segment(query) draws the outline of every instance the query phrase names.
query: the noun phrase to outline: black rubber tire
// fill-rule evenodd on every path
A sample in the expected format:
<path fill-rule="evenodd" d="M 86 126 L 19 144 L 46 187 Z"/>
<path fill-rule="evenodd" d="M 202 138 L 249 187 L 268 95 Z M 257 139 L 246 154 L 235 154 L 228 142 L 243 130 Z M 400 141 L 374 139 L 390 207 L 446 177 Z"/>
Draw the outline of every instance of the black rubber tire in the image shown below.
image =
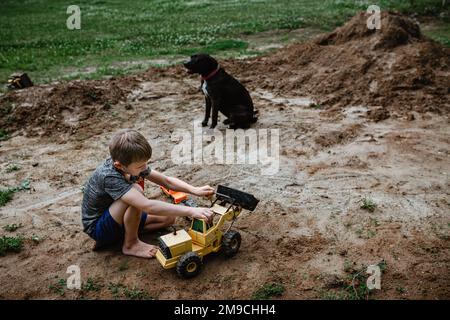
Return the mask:
<path fill-rule="evenodd" d="M 191 278 L 197 275 L 201 270 L 202 265 L 202 261 L 199 255 L 195 252 L 189 252 L 181 256 L 181 257 L 177 264 L 176 270 L 177 270 L 178 275 L 184 278 Z M 192 267 L 195 266 L 194 268 Z"/>
<path fill-rule="evenodd" d="M 222 249 L 224 253 L 227 257 L 231 257 L 235 255 L 239 250 L 241 242 L 241 236 L 239 232 L 232 230 L 230 230 L 223 235 L 222 244 Z"/>

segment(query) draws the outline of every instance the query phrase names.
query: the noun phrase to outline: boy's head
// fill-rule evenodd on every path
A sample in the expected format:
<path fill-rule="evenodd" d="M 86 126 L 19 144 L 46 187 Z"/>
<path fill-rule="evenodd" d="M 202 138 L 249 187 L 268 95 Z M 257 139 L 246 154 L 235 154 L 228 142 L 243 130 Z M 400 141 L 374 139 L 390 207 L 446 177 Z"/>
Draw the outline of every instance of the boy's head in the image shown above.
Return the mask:
<path fill-rule="evenodd" d="M 133 176 L 138 176 L 147 169 L 147 163 L 152 154 L 152 149 L 145 137 L 135 130 L 129 129 L 123 129 L 114 134 L 110 142 L 109 147 L 110 154 L 116 168 L 125 172 Z"/>

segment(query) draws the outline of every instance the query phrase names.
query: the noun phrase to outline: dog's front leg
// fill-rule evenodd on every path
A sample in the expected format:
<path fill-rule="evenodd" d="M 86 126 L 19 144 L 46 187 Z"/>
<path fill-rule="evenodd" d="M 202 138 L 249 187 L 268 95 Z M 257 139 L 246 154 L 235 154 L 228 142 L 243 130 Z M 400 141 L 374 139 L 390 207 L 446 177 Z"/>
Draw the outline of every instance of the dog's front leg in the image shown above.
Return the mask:
<path fill-rule="evenodd" d="M 219 108 L 217 102 L 213 101 L 212 101 L 211 105 L 212 109 L 212 122 L 210 128 L 213 129 L 216 127 L 218 119 L 218 114 Z"/>
<path fill-rule="evenodd" d="M 211 99 L 207 96 L 205 96 L 205 116 L 203 122 L 202 120 L 202 125 L 203 127 L 207 126 L 210 115 L 211 109 Z"/>

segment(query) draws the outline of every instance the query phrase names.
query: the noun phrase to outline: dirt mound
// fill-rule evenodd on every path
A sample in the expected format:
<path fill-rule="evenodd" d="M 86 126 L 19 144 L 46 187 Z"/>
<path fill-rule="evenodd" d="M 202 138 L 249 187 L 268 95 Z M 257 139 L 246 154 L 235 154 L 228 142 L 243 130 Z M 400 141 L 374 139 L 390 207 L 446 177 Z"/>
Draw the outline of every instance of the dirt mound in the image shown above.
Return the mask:
<path fill-rule="evenodd" d="M 381 30 L 371 30 L 367 28 L 368 13 L 359 13 L 343 26 L 328 34 L 323 35 L 307 43 L 294 45 L 280 50 L 272 54 L 252 59 L 223 61 L 222 66 L 239 79 L 251 90 L 257 89 L 287 97 L 309 96 L 315 99 L 317 105 L 324 107 L 323 115 L 342 116 L 342 107 L 361 105 L 368 108 L 367 118 L 374 121 L 406 115 L 408 119 L 415 119 L 411 111 L 450 114 L 450 49 L 443 46 L 421 35 L 419 24 L 407 17 L 394 12 L 383 12 L 381 18 Z M 8 93 L 0 98 L 0 126 L 10 132 L 22 129 L 28 134 L 50 135 L 56 133 L 73 133 L 104 115 L 111 105 L 125 99 L 137 82 L 164 77 L 175 79 L 186 78 L 186 72 L 181 65 L 165 69 L 153 68 L 139 75 L 118 78 L 114 80 L 72 82 L 54 85 L 43 85 Z M 180 92 L 197 95 L 199 91 L 180 87 Z"/>
<path fill-rule="evenodd" d="M 358 124 L 353 124 L 340 131 L 335 130 L 327 133 L 328 134 L 321 134 L 314 139 L 315 143 L 323 147 L 329 147 L 336 144 L 340 144 L 349 140 L 356 137 L 362 126 Z"/>
<path fill-rule="evenodd" d="M 384 12 L 381 17 L 382 22 L 381 29 L 368 29 L 367 24 L 368 15 L 362 11 L 343 26 L 328 34 L 317 39 L 316 43 L 320 45 L 339 45 L 356 40 L 364 40 L 369 38 L 372 43 L 371 48 L 376 49 L 382 48 L 387 49 L 392 48 L 419 40 L 422 38 L 419 26 L 414 21 L 396 13 Z"/>
<path fill-rule="evenodd" d="M 23 90 L 10 92 L 0 98 L 0 111 L 2 116 L 0 120 L 0 126 L 9 132 L 13 132 L 22 129 L 29 135 L 49 135 L 57 133 L 73 133 L 77 131 L 81 122 L 88 119 L 101 117 L 111 106 L 126 98 L 129 88 L 123 86 L 123 80 L 120 84 L 113 80 L 111 81 L 92 81 L 61 83 L 55 86 L 36 86 Z"/>
<path fill-rule="evenodd" d="M 273 54 L 247 61 L 238 61 L 223 65 L 244 80 L 250 88 L 262 88 L 286 96 L 313 96 L 318 103 L 326 108 L 325 114 L 334 115 L 339 114 L 342 107 L 352 105 L 363 105 L 371 109 L 378 109 L 368 117 L 378 121 L 393 116 L 407 114 L 411 111 L 424 112 L 429 111 L 448 114 L 450 110 L 449 90 L 450 86 L 450 49 L 443 46 L 421 35 L 419 25 L 408 17 L 392 12 L 384 12 L 381 17 L 381 30 L 369 30 L 366 23 L 369 16 L 365 13 L 358 14 L 343 26 L 308 43 L 294 45 L 278 51 Z"/>

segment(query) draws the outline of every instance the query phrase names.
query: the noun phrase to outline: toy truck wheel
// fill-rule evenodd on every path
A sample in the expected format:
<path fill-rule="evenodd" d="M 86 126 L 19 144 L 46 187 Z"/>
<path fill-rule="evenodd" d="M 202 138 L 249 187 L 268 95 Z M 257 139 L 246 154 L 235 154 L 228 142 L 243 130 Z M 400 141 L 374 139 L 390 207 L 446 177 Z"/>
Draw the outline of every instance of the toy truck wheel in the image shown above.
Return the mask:
<path fill-rule="evenodd" d="M 223 251 L 224 253 L 227 257 L 231 257 L 235 255 L 239 250 L 241 242 L 241 236 L 239 232 L 232 230 L 230 230 L 223 235 L 222 244 Z"/>
<path fill-rule="evenodd" d="M 196 276 L 200 271 L 202 264 L 202 262 L 200 256 L 195 252 L 189 252 L 181 256 L 181 257 L 177 264 L 176 270 L 179 275 L 180 276 L 184 278 L 190 278 Z"/>

